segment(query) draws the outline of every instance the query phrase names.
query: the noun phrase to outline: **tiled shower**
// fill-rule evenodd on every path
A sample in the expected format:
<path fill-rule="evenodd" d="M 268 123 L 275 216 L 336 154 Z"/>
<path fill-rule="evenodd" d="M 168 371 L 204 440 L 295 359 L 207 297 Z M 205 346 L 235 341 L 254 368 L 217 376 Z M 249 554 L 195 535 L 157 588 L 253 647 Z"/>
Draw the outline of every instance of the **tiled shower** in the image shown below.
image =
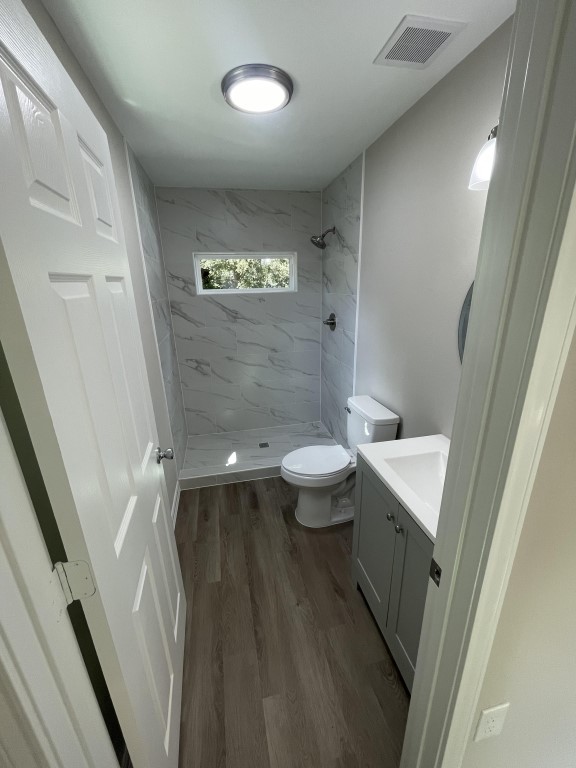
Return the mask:
<path fill-rule="evenodd" d="M 355 340 L 363 162 L 361 155 L 322 192 L 175 188 L 155 188 L 155 200 L 151 199 L 152 184 L 133 156 L 131 167 L 145 262 L 179 472 L 183 488 L 277 474 L 283 455 L 301 446 L 337 442 L 346 445 L 346 398 L 353 393 Z M 297 292 L 275 293 L 198 295 L 192 258 L 194 253 L 297 252 Z M 334 225 L 338 232 L 327 238 L 324 252 L 310 243 L 310 236 Z M 338 325 L 334 332 L 321 323 L 333 311 Z"/>

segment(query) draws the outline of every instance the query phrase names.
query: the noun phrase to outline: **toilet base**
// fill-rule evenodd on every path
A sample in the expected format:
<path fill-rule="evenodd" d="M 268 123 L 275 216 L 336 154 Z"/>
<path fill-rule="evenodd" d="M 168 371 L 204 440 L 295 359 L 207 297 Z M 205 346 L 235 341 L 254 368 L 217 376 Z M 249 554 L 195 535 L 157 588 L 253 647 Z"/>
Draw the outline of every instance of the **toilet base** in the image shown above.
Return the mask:
<path fill-rule="evenodd" d="M 330 489 L 322 488 L 304 488 L 300 487 L 297 505 L 295 512 L 296 519 L 301 525 L 311 528 L 321 528 L 348 522 L 354 518 L 354 488 L 347 487 L 347 496 L 339 496 L 334 493 L 334 488 L 330 494 Z"/>
<path fill-rule="evenodd" d="M 342 512 L 338 515 L 331 518 L 329 522 L 322 522 L 320 523 L 315 520 L 313 521 L 304 513 L 299 512 L 299 507 L 297 507 L 295 513 L 296 520 L 302 525 L 309 528 L 320 528 L 332 526 L 348 522 L 354 519 L 354 507 L 348 508 L 346 512 Z"/>

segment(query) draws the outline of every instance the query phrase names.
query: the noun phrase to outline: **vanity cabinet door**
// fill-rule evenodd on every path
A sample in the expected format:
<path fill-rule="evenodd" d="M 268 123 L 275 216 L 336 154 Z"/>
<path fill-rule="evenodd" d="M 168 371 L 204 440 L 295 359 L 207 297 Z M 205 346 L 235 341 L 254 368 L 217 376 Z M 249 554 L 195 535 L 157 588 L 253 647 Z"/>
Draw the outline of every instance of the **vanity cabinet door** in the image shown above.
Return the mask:
<path fill-rule="evenodd" d="M 360 587 L 383 633 L 386 625 L 393 566 L 396 534 L 394 527 L 399 508 L 399 503 L 372 471 L 360 460 L 358 465 L 357 480 L 357 513 L 354 525 L 353 558 L 353 576 Z M 393 519 L 388 521 L 387 514 Z"/>
<path fill-rule="evenodd" d="M 428 585 L 428 580 L 431 560 L 433 553 L 433 544 L 407 512 L 399 504 L 398 515 L 398 525 L 401 530 L 395 534 L 396 541 L 389 608 L 385 636 L 393 656 L 401 672 L 407 686 L 411 690 L 416 662 Z"/>

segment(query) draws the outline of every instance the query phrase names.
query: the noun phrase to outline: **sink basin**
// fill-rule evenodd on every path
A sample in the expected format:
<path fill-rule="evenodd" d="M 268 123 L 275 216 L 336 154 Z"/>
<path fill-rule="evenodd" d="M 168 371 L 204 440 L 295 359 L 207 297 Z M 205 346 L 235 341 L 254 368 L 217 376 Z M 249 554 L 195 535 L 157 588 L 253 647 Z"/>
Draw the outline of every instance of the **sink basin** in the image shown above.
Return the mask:
<path fill-rule="evenodd" d="M 447 463 L 447 454 L 440 451 L 431 452 L 387 459 L 387 464 L 395 471 L 399 478 L 409 486 L 420 498 L 426 504 L 435 510 L 439 510 L 442 495 Z"/>
<path fill-rule="evenodd" d="M 359 446 L 358 451 L 402 505 L 434 542 L 436 534 L 450 444 L 449 439 L 442 434 L 423 437 L 369 444 Z"/>

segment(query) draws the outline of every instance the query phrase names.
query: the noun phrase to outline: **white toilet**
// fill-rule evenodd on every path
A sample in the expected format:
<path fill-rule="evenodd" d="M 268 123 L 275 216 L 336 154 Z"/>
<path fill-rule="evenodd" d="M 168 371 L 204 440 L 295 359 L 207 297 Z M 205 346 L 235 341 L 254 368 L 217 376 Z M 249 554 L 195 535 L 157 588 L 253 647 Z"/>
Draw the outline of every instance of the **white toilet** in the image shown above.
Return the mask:
<path fill-rule="evenodd" d="M 298 521 L 304 526 L 318 528 L 345 522 L 354 518 L 354 495 L 357 445 L 366 443 L 395 440 L 400 420 L 398 416 L 369 396 L 355 396 L 348 399 L 347 438 L 351 449 L 346 449 L 342 446 L 310 446 L 295 450 L 285 456 L 281 466 L 281 475 L 285 481 L 299 488 L 299 495 L 295 514 Z"/>

